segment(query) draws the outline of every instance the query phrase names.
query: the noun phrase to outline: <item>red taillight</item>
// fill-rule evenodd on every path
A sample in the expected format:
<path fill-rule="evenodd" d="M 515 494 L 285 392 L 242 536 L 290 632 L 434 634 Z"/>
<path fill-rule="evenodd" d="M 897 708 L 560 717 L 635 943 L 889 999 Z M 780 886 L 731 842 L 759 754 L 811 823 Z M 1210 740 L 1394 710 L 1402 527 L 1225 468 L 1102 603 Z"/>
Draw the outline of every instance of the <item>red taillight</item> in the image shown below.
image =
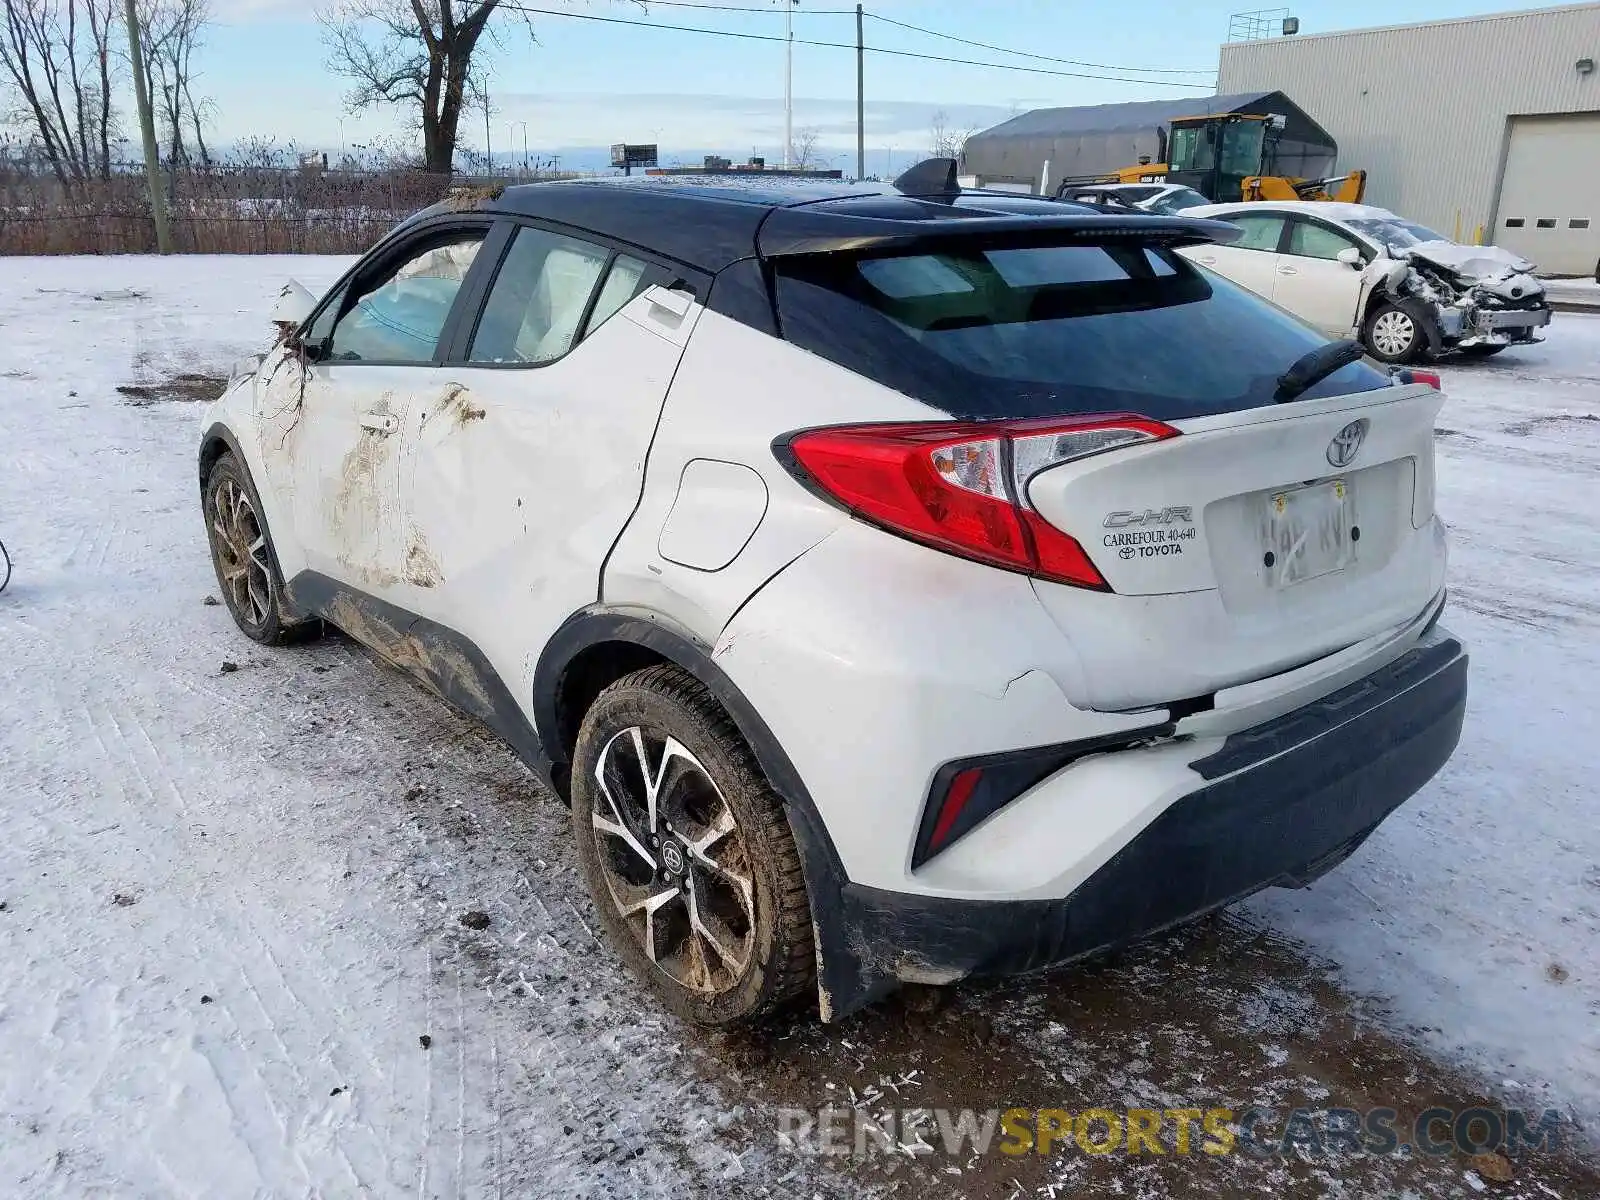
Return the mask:
<path fill-rule="evenodd" d="M 986 563 L 1077 586 L 1108 590 L 1108 585 L 1075 539 L 1045 521 L 1029 504 L 1025 490 L 1031 477 L 1049 467 L 1119 448 L 1177 436 L 1178 431 L 1158 421 L 1130 414 L 1102 414 L 1093 416 L 989 422 L 937 422 L 844 426 L 805 431 L 787 440 L 787 453 L 808 479 L 856 515 L 925 544 Z"/>
<path fill-rule="evenodd" d="M 1398 375 L 1399 381 L 1405 384 L 1425 384 L 1437 390 L 1442 390 L 1442 379 L 1439 374 L 1429 371 L 1407 368 L 1401 370 Z"/>

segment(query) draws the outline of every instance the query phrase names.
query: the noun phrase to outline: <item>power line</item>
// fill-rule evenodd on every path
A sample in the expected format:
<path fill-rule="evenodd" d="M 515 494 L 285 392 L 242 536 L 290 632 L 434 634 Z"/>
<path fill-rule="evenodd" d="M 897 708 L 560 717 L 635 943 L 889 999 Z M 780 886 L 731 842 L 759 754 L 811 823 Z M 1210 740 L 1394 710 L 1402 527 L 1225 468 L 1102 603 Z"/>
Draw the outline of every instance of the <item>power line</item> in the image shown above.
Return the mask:
<path fill-rule="evenodd" d="M 653 6 L 770 15 L 775 12 L 781 12 L 783 8 L 761 7 L 697 2 L 697 0 L 647 0 Z M 806 9 L 794 8 L 795 15 L 823 15 L 854 16 L 854 9 L 822 9 L 812 8 Z"/>
<path fill-rule="evenodd" d="M 1116 75 L 1100 75 L 1013 64 L 989 62 L 871 46 L 865 46 L 866 53 L 1048 76 L 1086 79 L 1107 82 L 1124 82 L 1189 90 L 1199 85 L 1194 82 L 1181 82 Z M 782 36 L 671 24 L 551 9 L 506 2 L 499 6 L 506 11 L 565 18 L 615 25 L 647 28 L 747 40 L 782 43 L 790 40 Z M 795 38 L 794 44 L 854 51 L 858 48 L 852 43 Z"/>
<path fill-rule="evenodd" d="M 1065 59 L 1022 51 L 960 37 L 886 17 L 867 11 L 865 16 L 879 22 L 934 37 L 1001 53 L 1067 65 L 1114 71 L 1127 71 L 1145 74 L 1187 74 L 1216 75 L 1214 68 L 1163 68 L 1132 66 L 1123 66 Z M 656 3 L 665 3 L 667 0 L 652 0 Z"/>

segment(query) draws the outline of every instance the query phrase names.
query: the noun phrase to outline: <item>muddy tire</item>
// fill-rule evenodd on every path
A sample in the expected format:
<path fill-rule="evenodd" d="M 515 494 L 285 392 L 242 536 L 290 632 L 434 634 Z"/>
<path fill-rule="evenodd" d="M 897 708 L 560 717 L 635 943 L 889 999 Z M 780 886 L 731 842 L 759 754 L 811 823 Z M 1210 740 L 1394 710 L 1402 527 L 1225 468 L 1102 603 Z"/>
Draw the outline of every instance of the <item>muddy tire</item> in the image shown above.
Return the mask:
<path fill-rule="evenodd" d="M 1469 357 L 1481 358 L 1494 356 L 1509 347 L 1505 344 L 1478 344 L 1459 348 L 1462 354 Z"/>
<path fill-rule="evenodd" d="M 1382 362 L 1393 364 L 1406 364 L 1415 362 L 1423 357 L 1429 345 L 1429 341 L 1422 316 L 1408 306 L 1384 302 L 1375 306 L 1363 326 L 1362 340 L 1371 355 Z"/>
<path fill-rule="evenodd" d="M 582 872 L 609 942 L 675 1013 L 702 1025 L 729 1026 L 750 1022 L 805 991 L 813 978 L 814 954 L 810 913 L 799 857 L 782 806 L 737 730 L 703 685 L 677 667 L 657 666 L 631 674 L 604 690 L 583 718 L 573 758 L 571 814 Z"/>
<path fill-rule="evenodd" d="M 293 620 L 284 600 L 282 580 L 256 492 L 245 469 L 230 452 L 217 460 L 208 476 L 203 493 L 203 510 L 214 567 L 224 603 L 240 630 L 250 638 L 265 645 L 277 645 L 314 636 L 322 629 L 319 621 Z"/>

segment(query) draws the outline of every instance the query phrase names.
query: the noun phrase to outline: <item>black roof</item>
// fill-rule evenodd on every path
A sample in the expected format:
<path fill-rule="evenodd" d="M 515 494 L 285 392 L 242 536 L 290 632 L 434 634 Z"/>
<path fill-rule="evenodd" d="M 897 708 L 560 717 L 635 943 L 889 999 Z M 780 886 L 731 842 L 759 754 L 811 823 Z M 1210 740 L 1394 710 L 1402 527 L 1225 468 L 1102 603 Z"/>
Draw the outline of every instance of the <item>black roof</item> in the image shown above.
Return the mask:
<path fill-rule="evenodd" d="M 1132 237 L 1178 244 L 1231 239 L 1238 235 L 1234 226 L 1191 218 L 1108 214 L 1092 207 L 1000 192 L 966 191 L 950 196 L 911 197 L 885 185 L 793 179 L 678 176 L 581 180 L 511 186 L 477 206 L 478 210 L 540 218 L 638 246 L 712 274 L 741 259 L 848 250 L 891 249 L 981 237 L 1009 243 L 1034 239 Z M 433 213 L 459 207 L 448 201 L 427 211 Z"/>

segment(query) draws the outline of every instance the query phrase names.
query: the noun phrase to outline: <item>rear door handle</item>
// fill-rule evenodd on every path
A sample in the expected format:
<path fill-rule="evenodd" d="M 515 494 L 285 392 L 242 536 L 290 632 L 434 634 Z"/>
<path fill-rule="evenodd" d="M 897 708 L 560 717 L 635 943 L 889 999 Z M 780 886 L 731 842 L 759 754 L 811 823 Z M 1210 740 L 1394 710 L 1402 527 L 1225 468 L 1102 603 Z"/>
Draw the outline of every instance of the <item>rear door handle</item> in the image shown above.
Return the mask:
<path fill-rule="evenodd" d="M 1298 270 L 1292 266 L 1284 265 L 1277 268 L 1277 274 L 1285 276 L 1292 276 L 1298 274 Z"/>
<path fill-rule="evenodd" d="M 363 429 L 387 436 L 396 432 L 399 424 L 397 419 L 392 413 L 377 411 L 362 413 L 359 419 L 359 424 Z"/>
<path fill-rule="evenodd" d="M 1199 260 L 1203 265 L 1210 266 L 1215 266 L 1217 259 L 1213 256 L 1199 258 Z"/>

